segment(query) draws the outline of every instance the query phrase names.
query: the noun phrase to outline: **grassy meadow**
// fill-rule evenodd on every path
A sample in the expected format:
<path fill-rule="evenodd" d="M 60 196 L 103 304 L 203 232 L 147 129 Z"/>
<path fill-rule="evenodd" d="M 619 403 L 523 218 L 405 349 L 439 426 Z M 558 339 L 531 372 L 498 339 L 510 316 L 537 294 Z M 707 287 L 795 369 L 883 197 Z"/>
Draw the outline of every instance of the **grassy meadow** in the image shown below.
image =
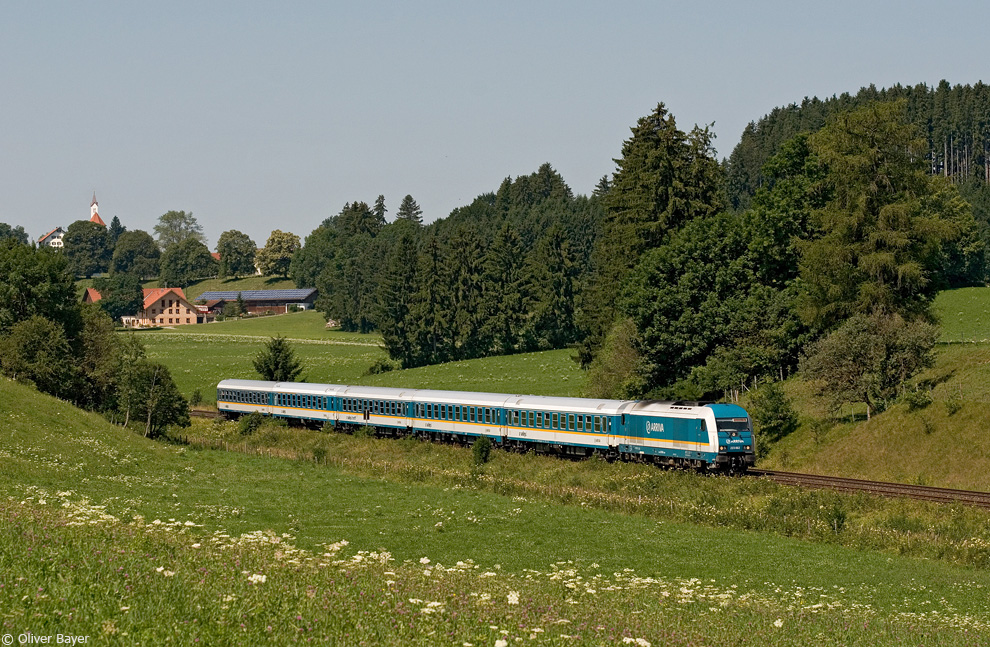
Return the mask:
<path fill-rule="evenodd" d="M 96 644 L 173 643 L 232 644 L 319 642 L 334 644 L 765 645 L 984 644 L 990 636 L 990 570 L 898 555 L 898 549 L 855 550 L 837 541 L 808 541 L 708 522 L 686 523 L 663 511 L 689 500 L 698 511 L 722 509 L 718 490 L 742 486 L 767 515 L 785 517 L 797 504 L 810 511 L 840 495 L 800 502 L 789 490 L 755 479 L 712 479 L 640 466 L 568 461 L 500 453 L 484 469 L 470 468 L 469 449 L 273 428 L 259 431 L 258 447 L 279 454 L 279 438 L 301 434 L 324 445 L 323 461 L 196 449 L 151 442 L 18 384 L 0 382 L 0 415 L 5 422 L 0 449 L 0 617 L 6 633 L 87 635 Z M 198 421 L 196 435 L 234 438 L 236 425 Z M 959 511 L 966 523 L 989 525 L 986 513 Z M 603 504 L 603 494 L 621 495 L 623 510 Z M 900 509 L 901 525 L 912 523 L 917 511 Z M 718 482 L 714 495 L 699 485 Z M 820 524 L 809 516 L 795 526 Z"/>
<path fill-rule="evenodd" d="M 168 365 L 179 388 L 187 396 L 199 388 L 205 404 L 215 402 L 216 383 L 225 378 L 258 378 L 251 362 L 271 336 L 280 335 L 291 340 L 296 354 L 304 364 L 304 380 L 321 383 L 463 390 L 478 390 L 525 394 L 578 396 L 584 386 L 585 374 L 571 358 L 573 351 L 563 350 L 472 360 L 371 375 L 368 371 L 375 362 L 387 358 L 378 335 L 365 335 L 325 329 L 323 317 L 315 310 L 282 315 L 218 322 L 200 326 L 184 326 L 135 333 L 146 346 L 149 356 Z"/>
<path fill-rule="evenodd" d="M 762 467 L 966 489 L 989 490 L 990 486 L 985 475 L 990 472 L 990 449 L 985 441 L 986 431 L 990 426 L 990 340 L 990 303 L 990 288 L 964 288 L 941 293 L 934 303 L 942 325 L 942 342 L 936 346 L 936 361 L 933 367 L 922 372 L 914 381 L 930 398 L 931 404 L 919 407 L 900 402 L 866 422 L 863 407 L 845 407 L 837 417 L 812 395 L 807 385 L 798 380 L 788 380 L 785 387 L 799 413 L 802 423 L 798 431 L 779 442 L 761 463 Z M 816 426 L 814 420 L 829 420 L 828 424 Z"/>

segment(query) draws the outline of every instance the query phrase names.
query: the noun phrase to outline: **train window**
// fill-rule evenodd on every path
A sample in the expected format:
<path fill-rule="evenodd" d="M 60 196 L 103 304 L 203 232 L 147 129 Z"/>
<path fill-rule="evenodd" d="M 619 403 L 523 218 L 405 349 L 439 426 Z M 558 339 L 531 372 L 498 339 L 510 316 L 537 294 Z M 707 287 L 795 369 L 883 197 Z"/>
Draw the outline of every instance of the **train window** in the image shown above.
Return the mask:
<path fill-rule="evenodd" d="M 577 426 L 577 431 L 582 432 L 584 431 L 584 416 L 582 415 L 578 415 L 577 418 L 576 422 Z"/>
<path fill-rule="evenodd" d="M 475 408 L 473 407 L 468 407 L 469 421 L 473 423 L 474 421 L 475 423 Z"/>
<path fill-rule="evenodd" d="M 599 433 L 602 431 L 601 424 L 601 417 L 595 415 L 594 420 L 594 430 Z"/>
<path fill-rule="evenodd" d="M 575 415 L 573 414 L 569 414 L 568 417 L 568 428 L 571 430 L 575 430 Z"/>
<path fill-rule="evenodd" d="M 454 408 L 454 420 L 458 422 L 461 420 L 461 408 L 459 405 L 455 405 Z"/>
<path fill-rule="evenodd" d="M 551 428 L 556 429 L 558 428 L 558 414 L 553 412 L 552 417 L 552 424 Z"/>

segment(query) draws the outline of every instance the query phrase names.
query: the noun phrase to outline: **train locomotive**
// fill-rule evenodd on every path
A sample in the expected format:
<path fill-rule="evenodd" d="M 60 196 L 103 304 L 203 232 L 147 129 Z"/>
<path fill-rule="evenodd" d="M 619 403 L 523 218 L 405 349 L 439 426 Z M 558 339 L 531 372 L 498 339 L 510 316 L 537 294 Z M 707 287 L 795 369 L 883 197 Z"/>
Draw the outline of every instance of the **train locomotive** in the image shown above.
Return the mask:
<path fill-rule="evenodd" d="M 713 471 L 744 471 L 755 462 L 755 444 L 750 417 L 743 408 L 733 404 L 689 402 L 610 400 L 434 390 L 243 380 L 223 380 L 217 386 L 217 408 L 228 419 L 253 412 L 319 425 L 329 424 L 344 431 L 362 426 L 374 427 L 379 435 L 411 435 L 438 440 L 468 443 L 486 435 L 497 447 L 581 456 L 600 455 L 610 459 L 630 460 Z"/>

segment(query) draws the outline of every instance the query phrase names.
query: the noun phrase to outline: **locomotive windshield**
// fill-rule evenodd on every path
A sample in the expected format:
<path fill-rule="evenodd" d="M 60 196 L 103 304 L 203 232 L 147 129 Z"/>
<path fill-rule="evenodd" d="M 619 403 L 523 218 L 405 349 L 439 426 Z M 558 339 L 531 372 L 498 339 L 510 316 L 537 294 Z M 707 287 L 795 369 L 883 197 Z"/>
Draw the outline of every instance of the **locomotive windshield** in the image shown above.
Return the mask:
<path fill-rule="evenodd" d="M 750 430 L 748 418 L 718 418 L 716 421 L 718 431 L 723 432 L 742 432 Z"/>

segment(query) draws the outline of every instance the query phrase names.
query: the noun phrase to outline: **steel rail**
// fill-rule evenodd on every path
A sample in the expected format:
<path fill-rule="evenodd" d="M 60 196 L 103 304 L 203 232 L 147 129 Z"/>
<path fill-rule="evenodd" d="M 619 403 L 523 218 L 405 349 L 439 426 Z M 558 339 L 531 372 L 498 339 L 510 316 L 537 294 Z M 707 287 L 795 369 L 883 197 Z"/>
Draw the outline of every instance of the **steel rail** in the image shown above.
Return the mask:
<path fill-rule="evenodd" d="M 766 478 L 781 484 L 818 489 L 827 489 L 845 492 L 859 492 L 889 497 L 898 497 L 942 503 L 958 503 L 990 509 L 990 492 L 973 491 L 905 484 L 863 480 L 847 478 L 766 470 L 748 470 L 749 475 Z"/>

